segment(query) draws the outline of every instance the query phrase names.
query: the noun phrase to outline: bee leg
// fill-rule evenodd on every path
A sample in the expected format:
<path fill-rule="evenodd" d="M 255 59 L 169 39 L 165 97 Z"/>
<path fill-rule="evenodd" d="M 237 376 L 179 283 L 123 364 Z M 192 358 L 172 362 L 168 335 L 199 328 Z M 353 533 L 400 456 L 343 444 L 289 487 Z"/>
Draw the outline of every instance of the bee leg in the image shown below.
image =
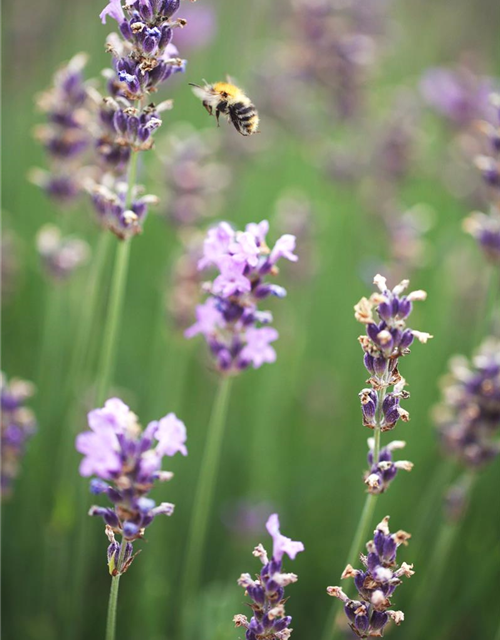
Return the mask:
<path fill-rule="evenodd" d="M 215 115 L 217 123 L 217 126 L 220 127 L 219 119 L 220 117 L 220 113 L 221 113 L 219 109 L 216 109 Z"/>
<path fill-rule="evenodd" d="M 211 105 L 206 102 L 203 102 L 203 105 L 207 111 L 210 116 L 213 114 L 213 110 Z"/>

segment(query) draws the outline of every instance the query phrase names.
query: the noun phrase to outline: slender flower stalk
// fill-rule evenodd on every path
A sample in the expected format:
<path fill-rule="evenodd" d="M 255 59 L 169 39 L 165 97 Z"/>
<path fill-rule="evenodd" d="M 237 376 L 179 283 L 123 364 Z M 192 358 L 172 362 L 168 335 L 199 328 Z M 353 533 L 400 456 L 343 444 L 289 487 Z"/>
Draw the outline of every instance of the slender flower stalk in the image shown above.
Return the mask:
<path fill-rule="evenodd" d="M 359 337 L 359 341 L 364 353 L 364 364 L 371 377 L 367 381 L 370 387 L 362 390 L 359 395 L 361 401 L 363 424 L 374 431 L 374 437 L 368 439 L 368 469 L 365 473 L 364 479 L 368 492 L 357 529 L 347 559 L 348 566 L 356 561 L 362 542 L 366 537 L 373 515 L 377 496 L 386 491 L 400 470 L 411 471 L 413 464 L 406 460 L 393 461 L 393 452 L 406 446 L 404 441 L 395 440 L 382 447 L 381 439 L 382 433 L 393 430 L 400 419 L 404 422 L 409 421 L 409 413 L 399 404 L 410 396 L 405 389 L 406 382 L 399 372 L 399 360 L 410 353 L 409 348 L 415 338 L 424 344 L 433 336 L 407 327 L 407 320 L 411 313 L 414 302 L 427 299 L 425 291 L 416 291 L 403 295 L 410 282 L 405 280 L 391 290 L 387 288 L 385 277 L 378 275 L 373 279 L 379 290 L 368 299 L 363 297 L 355 307 L 355 319 L 366 326 L 366 334 Z M 332 607 L 323 635 L 324 640 L 335 637 L 338 629 L 336 607 Z"/>
<path fill-rule="evenodd" d="M 212 506 L 224 432 L 228 409 L 232 379 L 224 376 L 220 381 L 207 430 L 207 436 L 194 502 L 186 549 L 186 557 L 181 594 L 183 605 L 188 605 L 197 587 L 200 583 L 203 555 L 205 549 L 208 525 Z"/>
<path fill-rule="evenodd" d="M 286 615 L 285 606 L 288 599 L 285 595 L 284 588 L 298 580 L 297 574 L 282 572 L 282 564 L 284 555 L 288 555 L 293 561 L 298 553 L 304 551 L 304 546 L 302 542 L 292 540 L 281 534 L 278 514 L 273 514 L 267 519 L 266 528 L 273 540 L 273 551 L 271 560 L 261 543 L 253 550 L 253 555 L 260 559 L 263 566 L 256 580 L 248 573 L 241 574 L 237 584 L 245 589 L 245 594 L 252 599 L 251 607 L 253 615 L 250 621 L 242 614 L 235 615 L 233 621 L 236 627 L 242 627 L 246 629 L 245 640 L 288 640 L 293 630 L 289 626 L 292 620 L 291 616 Z"/>
<path fill-rule="evenodd" d="M 258 303 L 269 296 L 284 297 L 286 291 L 281 287 L 267 282 L 267 277 L 279 274 L 276 264 L 282 257 L 294 262 L 298 259 L 294 253 L 296 237 L 284 234 L 270 251 L 265 240 L 269 227 L 267 220 L 257 224 L 249 224 L 244 232 L 237 232 L 225 221 L 209 231 L 204 243 L 203 253 L 198 268 L 216 267 L 219 274 L 212 283 L 206 283 L 203 288 L 209 295 L 208 300 L 196 310 L 197 322 L 184 333 L 188 337 L 203 334 L 215 359 L 217 368 L 222 376 L 207 432 L 207 439 L 195 497 L 195 502 L 189 531 L 182 591 L 182 601 L 188 605 L 196 588 L 200 583 L 201 568 L 219 463 L 227 412 L 231 377 L 252 365 L 256 369 L 267 363 L 275 362 L 277 355 L 270 343 L 278 338 L 278 332 L 273 328 L 267 326 L 272 320 L 272 314 L 258 310 Z"/>
<path fill-rule="evenodd" d="M 107 566 L 112 579 L 109 602 L 106 639 L 114 640 L 115 636 L 117 602 L 120 577 L 129 569 L 138 552 L 133 555 L 133 543 L 144 538 L 146 528 L 150 526 L 156 516 L 161 514 L 169 516 L 173 514 L 174 504 L 163 502 L 158 506 L 148 495 L 156 481 L 167 481 L 174 477 L 172 473 L 161 470 L 162 457 L 171 456 L 178 452 L 187 455 L 185 426 L 172 412 L 160 420 L 151 422 L 143 432 L 136 417 L 120 399 L 112 398 L 106 402 L 103 408 L 93 410 L 88 415 L 89 431 L 79 434 L 76 440 L 76 449 L 85 456 L 80 465 L 80 474 L 85 477 L 94 476 L 89 486 L 94 495 L 106 494 L 113 507 L 92 506 L 88 515 L 102 517 L 106 525 L 105 532 L 109 542 L 107 553 Z M 116 542 L 115 535 L 121 535 L 121 543 Z"/>

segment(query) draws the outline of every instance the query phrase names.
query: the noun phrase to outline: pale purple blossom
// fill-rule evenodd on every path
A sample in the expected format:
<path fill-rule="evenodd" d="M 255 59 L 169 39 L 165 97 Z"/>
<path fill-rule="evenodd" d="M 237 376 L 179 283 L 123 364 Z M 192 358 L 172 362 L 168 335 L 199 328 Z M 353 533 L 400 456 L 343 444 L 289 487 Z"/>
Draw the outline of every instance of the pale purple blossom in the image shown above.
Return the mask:
<path fill-rule="evenodd" d="M 270 224 L 265 220 L 258 223 L 247 224 L 245 232 L 235 232 L 227 222 L 222 222 L 208 231 L 203 247 L 203 255 L 198 264 L 199 269 L 214 267 L 219 271 L 213 282 L 204 282 L 203 289 L 210 296 L 205 303 L 197 307 L 195 324 L 185 331 L 185 337 L 190 338 L 200 333 L 204 335 L 220 370 L 229 373 L 236 373 L 251 366 L 258 369 L 262 364 L 276 362 L 276 353 L 270 343 L 278 339 L 278 332 L 273 328 L 267 326 L 272 320 L 271 312 L 259 310 L 260 301 L 270 297 L 282 298 L 287 294 L 284 288 L 268 281 L 269 277 L 275 276 L 279 273 L 275 265 L 280 258 L 295 262 L 299 259 L 294 253 L 295 237 L 288 234 L 281 236 L 272 250 L 265 243 Z"/>
<path fill-rule="evenodd" d="M 147 496 L 156 481 L 166 481 L 171 479 L 173 474 L 161 470 L 162 458 L 180 453 L 187 456 L 185 425 L 171 412 L 158 421 L 151 422 L 143 432 L 136 416 L 119 398 L 112 398 L 105 403 L 104 407 L 91 411 L 88 416 L 90 430 L 78 435 L 76 439 L 76 449 L 85 456 L 80 465 L 80 474 L 85 477 L 94 475 L 89 487 L 94 495 L 106 494 L 113 507 L 92 506 L 89 515 L 102 517 L 107 525 L 107 534 L 111 543 L 108 549 L 108 564 L 111 575 L 117 575 L 127 570 L 132 560 L 132 542 L 143 537 L 145 530 L 158 514 L 173 515 L 174 505 L 164 502 L 157 506 L 155 501 Z M 125 544 L 129 545 L 125 560 L 118 566 L 120 546 L 114 540 L 115 533 L 121 535 Z"/>
<path fill-rule="evenodd" d="M 272 363 L 276 361 L 276 353 L 273 347 L 269 343 L 278 339 L 279 335 L 276 329 L 269 327 L 263 327 L 261 328 L 249 328 L 246 333 L 246 344 L 241 353 L 242 360 L 251 362 L 254 368 L 258 368 L 265 363 Z"/>
<path fill-rule="evenodd" d="M 282 535 L 280 531 L 280 526 L 278 514 L 275 513 L 270 516 L 266 524 L 266 528 L 273 540 L 273 559 L 278 562 L 281 562 L 284 554 L 288 555 L 293 561 L 298 553 L 304 551 L 304 546 L 302 542 L 298 541 L 294 541 L 287 537 Z"/>
<path fill-rule="evenodd" d="M 111 0 L 102 11 L 99 16 L 103 24 L 105 24 L 107 16 L 111 17 L 115 20 L 120 24 L 125 20 L 125 15 L 122 6 L 121 0 Z"/>

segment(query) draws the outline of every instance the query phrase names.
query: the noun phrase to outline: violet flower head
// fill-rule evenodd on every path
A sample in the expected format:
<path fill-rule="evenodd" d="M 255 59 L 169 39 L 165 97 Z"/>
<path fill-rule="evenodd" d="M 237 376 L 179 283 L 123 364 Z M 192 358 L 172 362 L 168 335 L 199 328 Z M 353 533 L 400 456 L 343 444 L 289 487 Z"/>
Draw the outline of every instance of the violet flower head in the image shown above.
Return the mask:
<path fill-rule="evenodd" d="M 42 227 L 39 231 L 36 238 L 37 248 L 44 268 L 49 277 L 55 281 L 62 281 L 66 280 L 80 267 L 88 262 L 90 255 L 90 247 L 85 241 L 73 236 L 62 237 L 60 229 L 54 225 L 48 224 Z"/>
<path fill-rule="evenodd" d="M 270 560 L 264 547 L 260 544 L 253 550 L 253 555 L 259 558 L 263 565 L 260 573 L 255 580 L 247 573 L 240 576 L 238 584 L 245 589 L 245 594 L 252 599 L 251 607 L 253 611 L 253 615 L 250 621 L 242 614 L 235 615 L 233 621 L 237 627 L 244 627 L 246 631 L 245 640 L 287 640 L 292 632 L 290 625 L 292 618 L 286 615 L 285 606 L 286 600 L 284 591 L 286 586 L 297 581 L 297 576 L 292 573 L 282 573 L 282 556 L 287 555 L 294 560 L 298 552 L 304 551 L 304 546 L 301 542 L 293 541 L 280 533 L 278 514 L 273 514 L 268 519 L 266 527 L 273 540 L 273 554 Z"/>
<path fill-rule="evenodd" d="M 187 25 L 185 19 L 173 17 L 180 5 L 180 0 L 129 0 L 123 4 L 117 0 L 111 0 L 101 13 L 101 19 L 104 24 L 109 16 L 118 23 L 120 33 L 112 33 L 107 38 L 107 50 L 113 55 L 113 68 L 104 72 L 107 82 L 107 96 L 103 97 L 95 88 L 91 92 L 96 118 L 94 129 L 95 148 L 101 170 L 97 179 L 88 179 L 85 186 L 90 193 L 101 224 L 121 239 L 127 239 L 141 232 L 146 217 L 148 205 L 156 203 L 157 197 L 143 195 L 141 186 L 127 184 L 131 174 L 129 170 L 133 154 L 151 149 L 154 143 L 154 134 L 162 124 L 161 114 L 172 107 L 172 101 L 151 102 L 150 96 L 156 93 L 164 82 L 176 73 L 184 70 L 186 61 L 179 58 L 177 49 L 172 42 L 174 29 Z"/>
<path fill-rule="evenodd" d="M 492 83 L 490 79 L 476 75 L 472 70 L 462 64 L 454 68 L 438 67 L 428 69 L 423 76 L 420 83 L 420 89 L 424 99 L 430 107 L 446 118 L 454 125 L 462 128 L 470 126 L 476 119 L 485 117 L 489 110 L 488 98 L 492 88 Z"/>
<path fill-rule="evenodd" d="M 500 264 L 500 210 L 498 202 L 498 196 L 500 188 L 500 95 L 495 94 L 490 96 L 490 102 L 493 106 L 496 116 L 490 121 L 481 121 L 481 127 L 486 139 L 488 152 L 483 155 L 476 157 L 475 162 L 482 175 L 483 180 L 489 189 L 490 205 L 488 214 L 480 212 L 476 212 L 464 220 L 463 226 L 465 231 L 474 237 L 486 258 L 496 265 Z"/>
<path fill-rule="evenodd" d="M 266 237 L 269 226 L 267 220 L 257 224 L 248 224 L 244 232 L 235 230 L 227 223 L 223 222 L 208 231 L 199 265 L 200 269 L 215 267 L 220 274 L 213 281 L 205 284 L 204 289 L 209 295 L 208 300 L 196 308 L 196 323 L 185 332 L 186 337 L 190 338 L 200 333 L 204 335 L 220 371 L 235 374 L 251 365 L 255 368 L 276 361 L 276 353 L 272 344 L 278 337 L 278 332 L 269 325 L 273 318 L 269 312 L 259 310 L 258 303 L 271 295 L 282 299 L 287 293 L 282 287 L 268 282 L 267 278 L 278 274 L 277 262 L 282 258 L 294 262 L 298 259 L 294 252 L 295 246 L 295 237 L 287 234 L 278 239 L 273 249 L 267 248 Z"/>
<path fill-rule="evenodd" d="M 83 73 L 87 60 L 87 54 L 79 53 L 59 69 L 54 76 L 52 87 L 37 97 L 37 107 L 46 115 L 46 124 L 38 126 L 35 131 L 35 136 L 42 144 L 46 153 L 49 165 L 49 170 L 33 169 L 30 174 L 31 181 L 43 188 L 50 197 L 61 204 L 67 205 L 75 201 L 83 191 L 85 154 L 91 144 L 91 104 L 88 87 L 84 80 Z"/>
<path fill-rule="evenodd" d="M 36 431 L 36 420 L 32 411 L 25 406 L 26 401 L 34 394 L 34 386 L 29 382 L 13 377 L 9 382 L 4 374 L 0 372 L 1 438 L 1 494 L 3 499 L 11 496 L 14 480 L 19 475 L 20 464 L 25 451 L 27 442 Z"/>
<path fill-rule="evenodd" d="M 359 638 L 381 637 L 386 626 L 391 618 L 398 626 L 404 619 L 403 612 L 390 609 L 391 605 L 391 599 L 396 589 L 402 582 L 402 577 L 411 577 L 414 573 L 413 566 L 403 562 L 399 567 L 396 560 L 397 551 L 399 546 L 408 544 L 409 534 L 403 531 L 399 531 L 394 534 L 390 533 L 388 523 L 390 516 L 386 516 L 375 530 L 373 539 L 366 544 L 367 554 L 359 557 L 365 569 L 357 570 L 350 565 L 346 566 L 341 578 L 353 578 L 360 600 L 352 600 L 344 592 L 341 587 L 331 586 L 327 588 L 328 595 L 339 598 L 343 603 L 349 626 Z"/>
<path fill-rule="evenodd" d="M 76 441 L 76 449 L 85 456 L 80 465 L 80 474 L 85 477 L 96 476 L 90 483 L 90 490 L 95 495 L 106 494 L 111 503 L 110 507 L 92 506 L 89 515 L 102 517 L 107 525 L 106 531 L 110 544 L 108 551 L 108 566 L 112 576 L 125 572 L 132 561 L 132 542 L 144 537 L 145 530 L 158 514 L 173 515 L 174 504 L 163 502 L 158 505 L 148 495 L 156 481 L 169 481 L 173 473 L 161 470 L 163 456 L 172 456 L 179 452 L 187 456 L 186 441 L 186 427 L 172 412 L 158 421 L 151 422 L 143 432 L 136 417 L 118 397 L 107 400 L 103 408 L 93 410 L 88 415 L 89 431 L 78 434 Z M 115 534 L 122 535 L 122 544 L 126 545 L 121 563 L 119 562 L 120 546 L 115 540 Z"/>
<path fill-rule="evenodd" d="M 478 469 L 488 463 L 500 453 L 500 341 L 489 337 L 481 346 L 471 361 L 459 356 L 451 360 L 449 374 L 443 379 L 442 400 L 433 412 L 443 452 L 462 463 L 468 469 Z"/>
<path fill-rule="evenodd" d="M 167 192 L 164 210 L 166 218 L 180 228 L 193 227 L 217 214 L 223 202 L 224 194 L 230 182 L 231 174 L 228 166 L 214 159 L 219 146 L 219 136 L 214 135 L 214 130 L 196 131 L 185 124 L 180 126 L 166 138 L 164 150 L 164 161 Z"/>
<path fill-rule="evenodd" d="M 373 279 L 379 290 L 368 299 L 363 297 L 355 307 L 355 319 L 366 325 L 366 335 L 360 336 L 359 341 L 364 352 L 364 364 L 371 376 L 367 382 L 370 386 L 359 393 L 364 426 L 380 432 L 392 430 L 400 419 L 406 422 L 410 419 L 408 412 L 400 406 L 400 401 L 409 397 L 409 393 L 405 390 L 406 382 L 399 372 L 399 359 L 409 354 L 409 348 L 415 337 L 422 343 L 426 343 L 432 335 L 408 328 L 407 322 L 412 310 L 413 302 L 426 299 L 425 291 L 416 291 L 403 295 L 409 284 L 408 280 L 403 281 L 391 290 L 387 288 L 386 279 L 379 274 Z M 368 455 L 370 468 L 364 478 L 369 492 L 378 493 L 385 491 L 396 474 L 397 466 L 392 466 L 391 448 L 379 452 L 378 459 L 374 460 L 372 452 Z M 411 463 L 403 461 L 401 468 L 411 469 Z M 370 451 L 374 449 L 369 441 Z"/>
<path fill-rule="evenodd" d="M 402 469 L 410 472 L 414 464 L 406 460 L 393 461 L 393 451 L 404 448 L 407 442 L 401 441 L 393 441 L 389 443 L 380 450 L 379 456 L 377 464 L 374 464 L 374 439 L 369 437 L 368 442 L 369 451 L 367 457 L 368 459 L 369 469 L 365 474 L 365 482 L 370 492 L 378 494 L 386 491 L 392 481 L 396 476 L 398 471 Z"/>

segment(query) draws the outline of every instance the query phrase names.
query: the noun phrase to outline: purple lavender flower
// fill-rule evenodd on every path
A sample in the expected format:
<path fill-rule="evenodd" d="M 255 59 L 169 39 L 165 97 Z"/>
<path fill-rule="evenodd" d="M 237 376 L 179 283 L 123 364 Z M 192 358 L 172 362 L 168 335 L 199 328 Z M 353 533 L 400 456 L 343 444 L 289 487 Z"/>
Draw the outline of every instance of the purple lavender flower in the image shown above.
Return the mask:
<path fill-rule="evenodd" d="M 0 372 L 1 438 L 1 490 L 2 498 L 8 498 L 12 493 L 13 482 L 18 475 L 21 459 L 24 454 L 27 442 L 36 430 L 36 422 L 33 412 L 25 406 L 25 402 L 34 394 L 34 386 L 29 382 L 14 377 L 9 382 L 4 374 Z"/>
<path fill-rule="evenodd" d="M 492 88 L 492 83 L 491 79 L 479 76 L 462 64 L 454 68 L 438 67 L 428 69 L 422 78 L 420 85 L 421 92 L 425 100 L 430 106 L 457 126 L 462 127 L 470 126 L 476 119 L 485 117 L 489 109 L 488 98 Z"/>
<path fill-rule="evenodd" d="M 415 291 L 402 296 L 410 281 L 405 280 L 391 290 L 387 288 L 385 278 L 378 274 L 373 280 L 379 289 L 379 293 L 373 293 L 370 299 L 362 298 L 355 308 L 355 318 L 366 326 L 366 334 L 358 338 L 364 352 L 364 364 L 371 376 L 368 381 L 370 387 L 362 390 L 359 394 L 362 408 L 363 424 L 372 429 L 383 432 L 393 429 L 399 420 L 409 421 L 409 413 L 400 406 L 400 401 L 409 397 L 408 392 L 404 389 L 406 382 L 399 372 L 399 359 L 409 353 L 409 348 L 415 337 L 424 344 L 431 338 L 430 334 L 413 330 L 407 327 L 406 322 L 411 312 L 414 301 L 425 300 L 427 294 L 423 291 Z M 379 493 L 385 490 L 396 474 L 397 465 L 393 465 L 390 450 L 380 451 L 376 460 L 369 452 L 369 472 L 364 476 L 369 492 Z M 401 468 L 411 469 L 411 463 L 404 461 Z M 375 309 L 377 313 L 377 319 L 372 315 Z M 393 386 L 392 392 L 387 390 Z"/>
<path fill-rule="evenodd" d="M 250 574 L 242 574 L 237 583 L 244 588 L 246 593 L 252 600 L 253 616 L 249 622 L 245 615 L 237 614 L 233 620 L 237 627 L 244 627 L 246 631 L 246 640 L 287 640 L 292 632 L 290 625 L 292 618 L 286 615 L 284 589 L 290 584 L 297 581 L 297 576 L 292 573 L 282 573 L 282 564 L 283 556 L 287 555 L 293 560 L 299 552 L 305 550 L 302 542 L 294 541 L 281 534 L 278 515 L 273 513 L 268 519 L 266 527 L 273 540 L 273 554 L 270 560 L 264 547 L 260 544 L 254 549 L 253 555 L 261 560 L 263 567 L 257 579 L 253 580 Z"/>
<path fill-rule="evenodd" d="M 449 373 L 443 381 L 442 401 L 434 411 L 434 416 L 443 450 L 446 454 L 458 460 L 469 469 L 477 469 L 488 463 L 500 453 L 500 341 L 489 337 L 480 347 L 474 358 L 470 361 L 463 357 L 457 356 L 451 360 Z"/>
<path fill-rule="evenodd" d="M 224 193 L 230 183 L 231 175 L 229 167 L 214 159 L 221 137 L 214 135 L 214 130 L 194 131 L 190 125 L 184 124 L 179 126 L 166 138 L 164 148 L 164 160 L 167 194 L 164 211 L 167 219 L 182 228 L 194 226 L 217 214 L 221 206 Z"/>
<path fill-rule="evenodd" d="M 258 368 L 266 362 L 274 362 L 276 358 L 275 350 L 271 345 L 278 337 L 278 332 L 267 325 L 272 321 L 271 313 L 258 310 L 259 301 L 270 296 L 283 297 L 287 294 L 283 288 L 267 282 L 266 276 L 278 274 L 276 263 L 282 257 L 294 262 L 299 258 L 294 254 L 295 237 L 287 234 L 280 237 L 271 251 L 267 246 L 265 240 L 269 227 L 267 221 L 256 224 L 247 225 L 245 232 L 235 232 L 229 224 L 224 222 L 209 230 L 204 243 L 203 255 L 198 268 L 217 267 L 219 274 L 212 283 L 206 283 L 204 288 L 209 294 L 207 301 L 196 308 L 196 323 L 185 332 L 186 337 L 190 338 L 200 333 L 204 335 L 220 370 L 229 373 L 236 373 L 250 366 Z"/>
<path fill-rule="evenodd" d="M 60 229 L 54 225 L 49 224 L 42 227 L 39 231 L 36 239 L 38 251 L 45 269 L 50 278 L 56 281 L 62 281 L 68 279 L 77 269 L 88 261 L 90 254 L 90 247 L 86 242 L 78 238 L 71 236 L 63 238 Z"/>
<path fill-rule="evenodd" d="M 51 198 L 66 205 L 76 200 L 82 192 L 85 172 L 84 165 L 85 153 L 91 144 L 90 124 L 92 119 L 88 89 L 83 77 L 83 71 L 87 61 L 87 54 L 80 53 L 72 58 L 68 63 L 60 68 L 54 76 L 52 87 L 38 97 L 37 104 L 40 110 L 46 115 L 47 123 L 34 131 L 37 139 L 42 142 L 50 164 L 49 172 L 34 168 L 30 175 L 31 181 L 43 188 Z"/>
<path fill-rule="evenodd" d="M 492 121 L 481 121 L 481 128 L 485 136 L 489 152 L 475 158 L 476 165 L 481 172 L 483 180 L 488 187 L 491 194 L 490 201 L 490 210 L 488 214 L 475 212 L 465 220 L 463 225 L 464 229 L 474 237 L 487 259 L 496 264 L 500 263 L 500 209 L 498 205 L 498 191 L 500 187 L 500 136 L 499 132 L 500 116 L 500 95 L 495 94 L 489 96 L 490 102 L 494 109 L 495 115 Z"/>
<path fill-rule="evenodd" d="M 327 588 L 327 593 L 331 596 L 339 598 L 344 604 L 344 609 L 349 625 L 355 634 L 360 638 L 381 637 L 386 626 L 391 618 L 398 626 L 404 619 L 403 612 L 390 609 L 391 603 L 390 599 L 398 586 L 402 583 L 402 576 L 411 577 L 414 573 L 413 566 L 403 562 L 399 568 L 396 561 L 397 548 L 401 545 L 407 545 L 410 535 L 402 530 L 391 535 L 388 526 L 389 516 L 386 516 L 377 527 L 374 533 L 374 538 L 366 544 L 368 554 L 359 556 L 365 568 L 361 570 L 356 570 L 348 564 L 340 578 L 352 578 L 361 600 L 351 600 L 344 592 L 341 587 L 333 586 Z"/>
<path fill-rule="evenodd" d="M 158 421 L 151 422 L 143 432 L 136 417 L 120 399 L 113 398 L 106 401 L 103 408 L 93 410 L 88 415 L 89 431 L 79 434 L 76 440 L 76 449 L 85 456 L 80 465 L 80 474 L 85 477 L 96 476 L 89 485 L 93 495 L 106 494 L 113 506 L 109 507 L 92 506 L 89 515 L 102 517 L 107 525 L 106 530 L 110 544 L 108 551 L 108 564 L 111 575 L 116 575 L 127 570 L 132 560 L 132 541 L 143 538 L 145 530 L 158 514 L 173 515 L 174 505 L 164 502 L 158 505 L 148 495 L 156 480 L 167 481 L 172 478 L 172 473 L 161 470 L 162 458 L 179 452 L 187 456 L 186 441 L 186 427 L 172 412 Z M 118 566 L 120 546 L 114 539 L 114 534 L 120 534 L 127 547 L 123 562 Z"/>
<path fill-rule="evenodd" d="M 368 442 L 369 451 L 368 456 L 369 471 L 365 473 L 365 481 L 370 492 L 376 494 L 385 492 L 394 478 L 396 477 L 398 470 L 402 469 L 410 472 L 414 464 L 406 460 L 402 460 L 394 461 L 392 455 L 394 450 L 400 449 L 406 447 L 406 442 L 402 441 L 392 441 L 380 450 L 377 464 L 374 464 L 374 439 L 369 437 Z"/>

